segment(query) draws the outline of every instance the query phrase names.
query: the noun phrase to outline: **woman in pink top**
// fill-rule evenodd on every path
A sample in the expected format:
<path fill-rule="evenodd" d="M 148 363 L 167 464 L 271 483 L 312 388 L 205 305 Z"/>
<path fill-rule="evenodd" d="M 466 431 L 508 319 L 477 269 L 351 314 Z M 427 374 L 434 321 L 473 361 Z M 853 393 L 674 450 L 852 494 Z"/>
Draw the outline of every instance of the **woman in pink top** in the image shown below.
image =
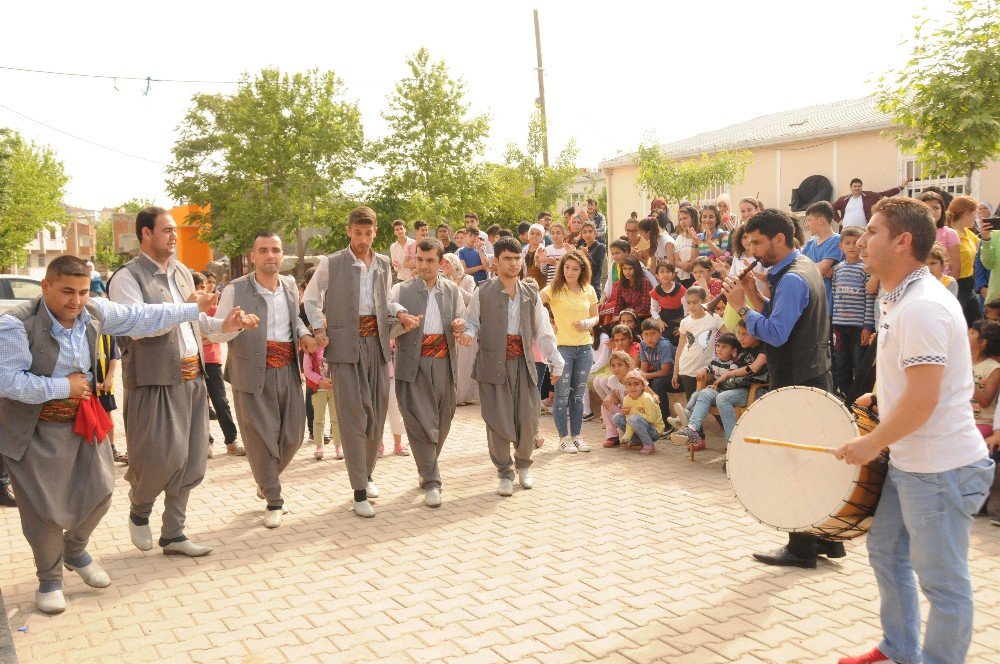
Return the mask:
<path fill-rule="evenodd" d="M 961 263 L 960 256 L 960 239 L 957 232 L 946 224 L 945 219 L 946 206 L 941 196 L 932 190 L 920 194 L 917 198 L 928 206 L 936 223 L 936 241 L 945 247 L 948 257 L 948 262 L 944 269 L 944 273 L 953 276 L 958 276 L 959 267 Z"/>

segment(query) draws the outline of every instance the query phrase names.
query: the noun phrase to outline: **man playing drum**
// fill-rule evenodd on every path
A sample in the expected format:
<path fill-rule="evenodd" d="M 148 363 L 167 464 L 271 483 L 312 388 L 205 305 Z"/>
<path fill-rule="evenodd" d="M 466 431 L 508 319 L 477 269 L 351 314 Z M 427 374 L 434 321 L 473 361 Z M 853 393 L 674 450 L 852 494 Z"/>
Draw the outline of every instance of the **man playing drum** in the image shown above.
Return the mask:
<path fill-rule="evenodd" d="M 971 358 L 964 315 L 956 299 L 929 273 L 925 263 L 935 239 L 935 227 L 928 207 L 912 198 L 892 197 L 878 202 L 859 245 L 866 272 L 879 279 L 887 294 L 881 299 L 882 314 L 878 336 L 877 401 L 881 419 L 879 427 L 836 450 L 837 457 L 857 466 L 871 461 L 887 446 L 890 453 L 889 469 L 866 544 L 880 591 L 883 638 L 876 649 L 859 656 L 839 659 L 840 664 L 870 664 L 881 662 L 942 664 L 964 662 L 971 639 L 973 619 L 973 596 L 968 567 L 968 551 L 972 517 L 985 499 L 995 471 L 974 421 L 968 398 L 973 391 Z M 922 650 L 920 644 L 920 614 L 914 572 L 931 606 Z"/>
<path fill-rule="evenodd" d="M 767 344 L 766 351 L 770 391 L 789 386 L 806 386 L 832 391 L 830 335 L 830 319 L 824 282 L 816 264 L 793 248 L 795 222 L 788 214 L 775 209 L 766 209 L 753 216 L 746 224 L 744 233 L 750 243 L 750 252 L 764 266 L 770 268 L 768 276 L 771 298 L 766 300 L 757 289 L 755 276 L 749 272 L 742 280 L 726 279 L 725 285 L 728 301 L 737 306 L 748 298 L 754 307 L 741 306 L 738 310 L 751 334 Z M 842 558 L 846 554 L 842 543 L 824 540 L 808 533 L 789 532 L 788 544 L 777 551 L 753 554 L 756 559 L 767 564 L 815 568 L 817 555 Z"/>

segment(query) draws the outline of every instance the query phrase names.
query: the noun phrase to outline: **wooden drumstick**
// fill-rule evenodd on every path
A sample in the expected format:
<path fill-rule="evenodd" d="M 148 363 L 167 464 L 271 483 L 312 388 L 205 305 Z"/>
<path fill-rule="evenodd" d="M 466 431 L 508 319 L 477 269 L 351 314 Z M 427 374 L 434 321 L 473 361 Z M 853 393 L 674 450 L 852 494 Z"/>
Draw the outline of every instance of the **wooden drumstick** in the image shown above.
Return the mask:
<path fill-rule="evenodd" d="M 795 443 L 764 438 L 754 437 L 744 437 L 744 442 L 749 443 L 790 448 L 802 451 L 822 452 L 831 454 L 835 454 L 835 448 Z"/>

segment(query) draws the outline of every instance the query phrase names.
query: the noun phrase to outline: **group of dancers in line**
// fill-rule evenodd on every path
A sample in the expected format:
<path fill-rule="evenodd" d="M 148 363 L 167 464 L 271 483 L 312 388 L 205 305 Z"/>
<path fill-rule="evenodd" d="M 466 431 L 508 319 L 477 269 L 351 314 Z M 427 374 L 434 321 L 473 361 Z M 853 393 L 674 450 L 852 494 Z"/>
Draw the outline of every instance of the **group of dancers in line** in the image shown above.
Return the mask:
<path fill-rule="evenodd" d="M 306 421 L 298 352 L 322 350 L 331 380 L 341 442 L 356 515 L 371 519 L 379 492 L 373 477 L 388 407 L 389 363 L 394 363 L 395 393 L 428 508 L 441 506 L 440 454 L 456 410 L 457 346 L 479 341 L 472 377 L 478 382 L 489 452 L 499 476 L 498 495 L 513 496 L 515 478 L 523 489 L 532 489 L 531 458 L 537 435 L 540 400 L 533 345 L 542 351 L 555 384 L 564 368 L 548 313 L 535 290 L 522 283 L 521 246 L 514 238 L 502 238 L 493 246 L 497 277 L 476 290 L 468 304 L 455 283 L 438 275 L 445 249 L 437 238 L 426 238 L 416 245 L 416 278 L 391 286 L 391 264 L 372 249 L 377 227 L 376 212 L 363 205 L 351 211 L 348 222 L 349 247 L 322 258 L 302 297 L 311 328 L 299 318 L 299 295 L 294 279 L 279 274 L 283 253 L 281 238 L 267 230 L 256 235 L 251 250 L 252 273 L 232 281 L 220 296 L 197 291 L 190 270 L 176 260 L 177 225 L 164 208 L 149 207 L 138 213 L 135 226 L 141 252 L 111 276 L 108 299 L 89 297 L 91 271 L 81 259 L 63 255 L 49 264 L 40 295 L 0 316 L 0 449 L 16 493 L 22 531 L 32 550 L 39 582 L 35 604 L 44 614 L 64 611 L 63 568 L 77 572 L 89 587 L 110 586 L 110 576 L 87 551 L 88 540 L 110 507 L 114 485 L 113 455 L 107 439 L 113 425 L 96 398 L 95 368 L 102 357 L 101 335 L 118 336 L 121 352 L 130 505 L 128 523 L 131 542 L 143 552 L 154 548 L 150 519 L 155 501 L 163 494 L 164 505 L 158 546 L 168 555 L 204 556 L 212 550 L 184 534 L 189 494 L 205 477 L 209 432 L 202 341 L 230 344 L 224 375 L 232 388 L 234 409 L 268 529 L 280 526 L 285 508 L 280 476 L 302 444 Z"/>

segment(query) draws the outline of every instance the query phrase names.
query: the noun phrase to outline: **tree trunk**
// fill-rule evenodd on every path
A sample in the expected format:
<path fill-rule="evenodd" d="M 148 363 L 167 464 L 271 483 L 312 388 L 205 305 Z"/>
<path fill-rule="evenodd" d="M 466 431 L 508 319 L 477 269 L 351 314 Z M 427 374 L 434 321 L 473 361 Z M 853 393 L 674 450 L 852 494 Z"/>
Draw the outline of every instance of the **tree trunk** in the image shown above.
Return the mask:
<path fill-rule="evenodd" d="M 235 279 L 239 277 L 244 276 L 246 268 L 246 258 L 245 254 L 240 254 L 231 257 L 230 263 L 231 279 Z"/>
<path fill-rule="evenodd" d="M 296 238 L 298 254 L 298 259 L 295 268 L 295 278 L 297 283 L 303 282 L 304 276 L 304 246 L 305 246 L 301 227 L 296 226 Z"/>
<path fill-rule="evenodd" d="M 975 169 L 975 164 L 970 163 L 967 168 L 965 180 L 965 194 L 971 196 L 971 182 L 973 173 Z"/>

